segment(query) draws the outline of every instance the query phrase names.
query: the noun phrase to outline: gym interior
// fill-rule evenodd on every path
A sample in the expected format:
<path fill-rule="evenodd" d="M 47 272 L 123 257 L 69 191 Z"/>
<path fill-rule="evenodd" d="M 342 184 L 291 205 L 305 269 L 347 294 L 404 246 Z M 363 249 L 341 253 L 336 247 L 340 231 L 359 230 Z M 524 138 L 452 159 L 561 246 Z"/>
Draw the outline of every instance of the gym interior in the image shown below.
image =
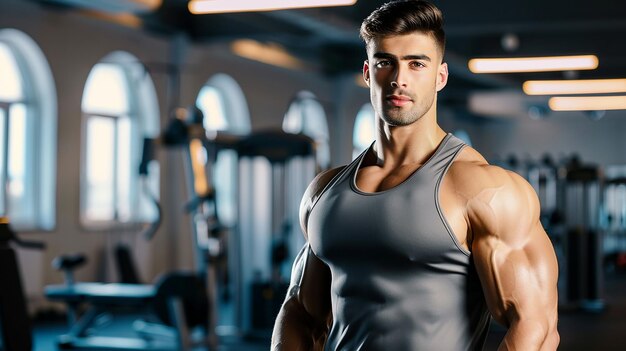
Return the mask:
<path fill-rule="evenodd" d="M 265 8 L 254 1 L 252 8 L 203 13 L 199 0 L 0 0 L 0 325 L 0 350 L 268 350 L 274 318 L 285 295 L 293 260 L 304 243 L 297 210 L 306 186 L 320 171 L 348 163 L 374 140 L 374 114 L 361 72 L 366 55 L 358 31 L 361 22 L 382 0 L 346 1 L 343 6 L 302 8 L 300 0 Z M 469 2 L 433 1 L 444 11 L 450 81 L 438 98 L 438 123 L 483 154 L 489 162 L 519 173 L 533 186 L 541 202 L 541 220 L 555 248 L 559 263 L 559 313 L 560 350 L 623 350 L 626 339 L 626 101 L 626 2 L 609 0 L 594 1 L 484 0 Z M 471 59 L 541 57 L 574 57 L 592 62 L 591 66 L 512 71 L 480 71 Z M 493 321 L 485 350 L 495 350 L 506 330 Z M 550 90 L 559 82 L 579 82 L 560 91 Z M 542 90 L 545 80 L 555 83 Z"/>

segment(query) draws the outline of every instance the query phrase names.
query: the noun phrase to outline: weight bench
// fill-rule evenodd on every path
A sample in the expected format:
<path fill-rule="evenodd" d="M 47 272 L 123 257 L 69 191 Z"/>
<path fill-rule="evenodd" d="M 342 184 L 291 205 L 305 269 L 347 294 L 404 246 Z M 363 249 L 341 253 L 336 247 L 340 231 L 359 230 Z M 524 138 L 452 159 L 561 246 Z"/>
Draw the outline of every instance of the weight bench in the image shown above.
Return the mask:
<path fill-rule="evenodd" d="M 67 334 L 59 337 L 57 346 L 62 350 L 77 350 L 81 349 L 98 350 L 189 350 L 199 342 L 191 341 L 190 330 L 198 326 L 204 327 L 205 335 L 208 330 L 208 300 L 204 282 L 197 275 L 190 273 L 167 273 L 155 285 L 108 283 L 80 283 L 45 286 L 45 295 L 49 300 L 67 303 L 70 320 L 70 329 Z M 114 337 L 89 335 L 90 329 L 94 327 L 98 316 L 112 309 L 124 307 L 143 312 L 152 311 L 158 318 L 160 323 L 149 323 L 138 321 L 132 324 L 139 337 Z M 75 311 L 81 305 L 87 306 L 87 310 L 77 319 Z M 205 343 L 207 339 L 202 339 L 199 344 Z"/>

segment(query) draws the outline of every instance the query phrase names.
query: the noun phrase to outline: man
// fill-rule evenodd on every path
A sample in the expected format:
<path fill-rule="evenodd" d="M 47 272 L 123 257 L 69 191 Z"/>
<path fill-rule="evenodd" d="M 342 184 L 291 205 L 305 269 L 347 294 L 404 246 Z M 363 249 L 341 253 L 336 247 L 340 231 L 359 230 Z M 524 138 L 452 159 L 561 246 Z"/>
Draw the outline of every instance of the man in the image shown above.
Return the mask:
<path fill-rule="evenodd" d="M 539 203 L 536 195 L 528 183 L 516 174 L 488 164 L 479 153 L 439 127 L 436 118 L 437 93 L 446 85 L 449 70 L 443 60 L 445 40 L 440 10 L 426 1 L 402 0 L 383 5 L 366 19 L 361 28 L 368 58 L 363 67 L 363 76 L 370 89 L 371 102 L 377 115 L 377 134 L 375 143 L 349 165 L 319 174 L 306 191 L 301 206 L 301 224 L 308 242 L 294 263 L 290 290 L 276 321 L 272 343 L 273 350 L 396 350 L 480 350 L 483 346 L 491 316 L 508 328 L 500 350 L 555 350 L 559 342 L 557 328 L 557 264 L 553 248 L 539 221 Z"/>

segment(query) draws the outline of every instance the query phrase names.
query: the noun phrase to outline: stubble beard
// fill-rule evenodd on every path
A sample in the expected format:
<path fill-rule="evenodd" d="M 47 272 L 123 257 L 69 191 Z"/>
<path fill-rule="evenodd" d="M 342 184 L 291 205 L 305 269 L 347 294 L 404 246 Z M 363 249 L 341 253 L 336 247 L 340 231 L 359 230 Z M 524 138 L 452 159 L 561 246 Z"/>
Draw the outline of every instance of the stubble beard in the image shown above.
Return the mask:
<path fill-rule="evenodd" d="M 416 111 L 400 111 L 402 109 L 395 107 L 385 109 L 381 115 L 384 122 L 391 126 L 397 127 L 406 126 L 412 124 L 418 120 L 423 116 Z"/>
<path fill-rule="evenodd" d="M 412 108 L 408 110 L 404 110 L 399 107 L 388 106 L 383 102 L 380 115 L 384 122 L 390 126 L 399 127 L 411 125 L 423 117 L 431 108 L 434 102 L 434 96 L 426 100 L 428 101 L 421 101 L 414 96 L 412 96 L 413 102 Z"/>

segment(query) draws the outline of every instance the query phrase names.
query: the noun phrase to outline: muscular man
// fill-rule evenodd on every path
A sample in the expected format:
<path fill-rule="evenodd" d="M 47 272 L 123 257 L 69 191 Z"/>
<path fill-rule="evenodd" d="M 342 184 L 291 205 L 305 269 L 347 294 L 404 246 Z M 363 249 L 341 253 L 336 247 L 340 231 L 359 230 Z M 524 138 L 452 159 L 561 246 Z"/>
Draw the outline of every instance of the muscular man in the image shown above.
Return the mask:
<path fill-rule="evenodd" d="M 362 74 L 370 89 L 371 101 L 377 117 L 376 141 L 349 165 L 320 174 L 307 189 L 301 205 L 301 224 L 308 242 L 295 261 L 289 293 L 276 320 L 272 341 L 272 350 L 412 351 L 479 350 L 483 347 L 491 317 L 508 328 L 500 350 L 555 350 L 559 342 L 557 327 L 557 263 L 552 245 L 540 223 L 538 198 L 527 182 L 516 174 L 488 164 L 479 153 L 438 126 L 436 108 L 437 94 L 447 84 L 448 70 L 443 58 L 445 41 L 441 13 L 432 3 L 416 0 L 401 0 L 382 5 L 363 22 L 361 29 L 367 52 Z"/>

